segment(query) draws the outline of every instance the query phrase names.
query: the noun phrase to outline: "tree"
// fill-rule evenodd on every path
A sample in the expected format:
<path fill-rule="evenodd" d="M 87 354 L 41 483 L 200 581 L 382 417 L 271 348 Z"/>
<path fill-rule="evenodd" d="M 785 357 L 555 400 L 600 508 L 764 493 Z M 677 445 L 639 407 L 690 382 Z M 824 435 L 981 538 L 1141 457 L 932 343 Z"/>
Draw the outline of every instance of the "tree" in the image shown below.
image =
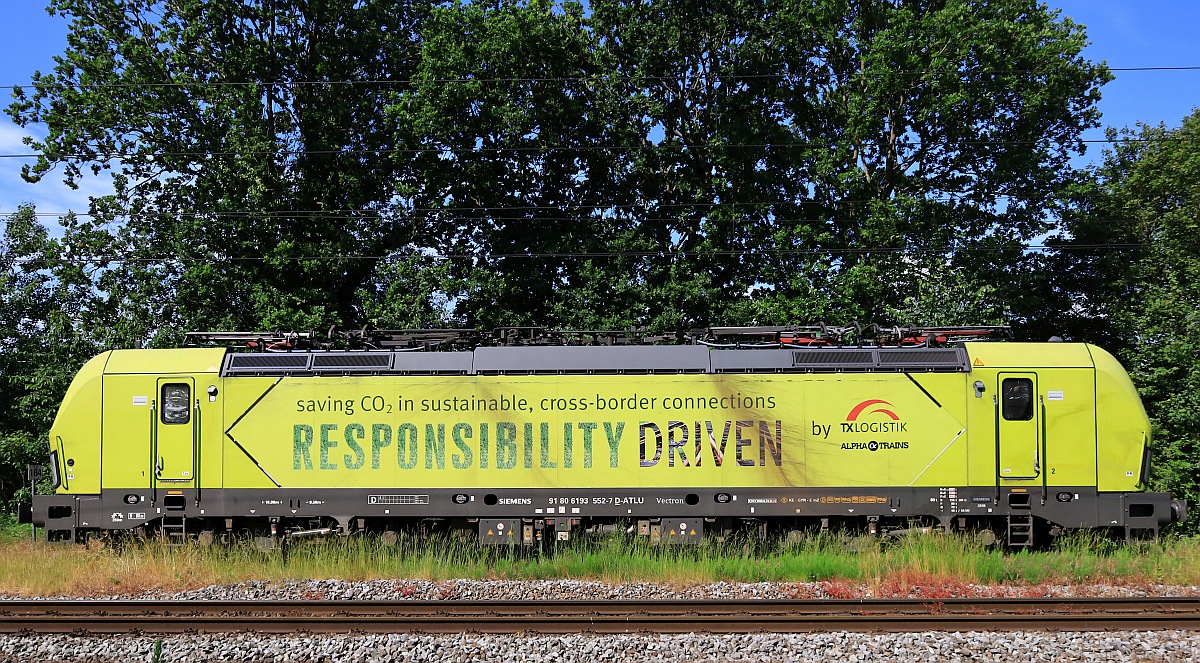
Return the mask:
<path fill-rule="evenodd" d="M 104 329 L 95 316 L 101 310 L 90 277 L 62 257 L 71 253 L 70 245 L 81 237 L 72 217 L 63 220 L 64 237 L 52 240 L 44 226 L 39 223 L 32 207 L 25 206 L 5 219 L 0 239 L 0 392 L 5 395 L 0 401 L 0 507 L 8 508 L 15 493 L 25 485 L 25 465 L 44 463 L 46 456 L 45 436 L 75 371 L 96 351 L 95 337 L 87 331 Z"/>
<path fill-rule="evenodd" d="M 419 146 L 410 203 L 435 231 L 436 243 L 426 247 L 450 255 L 448 272 L 455 280 L 458 317 L 469 326 L 532 325 L 591 327 L 627 326 L 641 317 L 638 261 L 613 254 L 637 249 L 630 239 L 638 220 L 626 211 L 639 192 L 626 186 L 627 157 L 617 147 L 629 139 L 624 111 L 607 86 L 612 67 L 585 20 L 583 6 L 574 2 L 499 0 L 493 2 L 448 4 L 437 9 L 423 26 L 421 61 L 414 75 L 412 93 L 399 98 L 388 111 L 399 133 L 396 142 Z"/>
<path fill-rule="evenodd" d="M 1067 159 L 1082 149 L 1081 132 L 1098 123 L 1094 104 L 1108 71 L 1081 58 L 1084 31 L 1033 0 L 817 0 L 722 0 L 706 3 L 606 0 L 589 3 L 513 0 L 445 4 L 342 0 L 294 2 L 54 0 L 52 10 L 73 17 L 71 38 L 53 73 L 35 77 L 32 93 L 20 89 L 8 112 L 20 124 L 45 123 L 50 131 L 27 178 L 38 179 L 58 166 L 71 184 L 87 172 L 113 171 L 118 194 L 94 204 L 93 218 L 117 223 L 104 273 L 148 340 L 164 344 L 189 327 L 312 328 L 360 326 L 387 309 L 392 265 L 443 270 L 448 277 L 417 309 L 453 308 L 442 319 L 474 325 L 648 326 L 666 331 L 702 325 L 854 319 L 885 322 L 931 278 L 993 287 L 987 308 L 1021 316 L 1031 310 L 1022 287 L 1008 287 L 1032 260 L 1019 246 L 1049 230 L 1072 181 Z"/>
<path fill-rule="evenodd" d="M 416 232 L 406 217 L 391 214 L 397 184 L 394 133 L 381 123 L 383 107 L 412 67 L 415 55 L 414 27 L 425 13 L 422 3 L 344 0 L 247 3 L 230 0 L 54 0 L 49 9 L 72 20 L 68 46 L 52 73 L 35 75 L 32 94 L 19 88 L 7 112 L 18 124 L 45 123 L 49 136 L 31 144 L 43 155 L 24 175 L 33 182 L 61 166 L 66 183 L 73 185 L 86 173 L 112 172 L 116 194 L 93 203 L 93 216 L 120 224 L 111 257 L 133 299 L 130 314 L 166 343 L 188 328 L 309 328 L 358 322 L 354 294 L 371 275 L 377 258 L 409 243 Z"/>
<path fill-rule="evenodd" d="M 932 273 L 995 285 L 1000 305 L 1011 315 L 1020 290 L 1005 288 L 1027 261 L 1019 246 L 1049 229 L 1070 181 L 1068 159 L 1083 148 L 1081 133 L 1099 123 L 1094 104 L 1109 73 L 1079 56 L 1086 39 L 1081 27 L 1032 0 L 819 1 L 733 0 L 695 4 L 602 0 L 593 3 L 594 23 L 617 62 L 618 77 L 637 110 L 641 141 L 657 148 L 640 151 L 634 174 L 653 221 L 642 225 L 642 236 L 674 260 L 649 279 L 657 294 L 651 308 L 680 312 L 689 324 L 715 320 L 777 323 L 821 319 L 885 319 Z"/>
<path fill-rule="evenodd" d="M 1108 132 L 1113 145 L 1089 186 L 1080 189 L 1080 211 L 1068 219 L 1066 239 L 1058 243 L 1054 273 L 1060 276 L 1055 289 L 1074 338 L 1099 342 L 1115 352 L 1129 370 L 1154 425 L 1155 470 L 1152 484 L 1196 503 L 1200 496 L 1200 376 L 1200 243 L 1200 155 L 1193 145 L 1200 132 L 1200 109 L 1184 119 L 1180 128 L 1139 125 L 1136 129 Z"/>

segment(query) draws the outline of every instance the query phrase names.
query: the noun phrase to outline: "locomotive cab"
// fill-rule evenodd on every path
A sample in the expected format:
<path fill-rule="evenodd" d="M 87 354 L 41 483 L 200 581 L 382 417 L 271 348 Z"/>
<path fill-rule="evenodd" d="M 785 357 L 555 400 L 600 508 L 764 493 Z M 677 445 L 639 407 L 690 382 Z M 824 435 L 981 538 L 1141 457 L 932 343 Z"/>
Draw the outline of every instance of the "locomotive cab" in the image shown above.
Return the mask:
<path fill-rule="evenodd" d="M 218 428 L 221 420 L 216 404 L 197 397 L 195 385 L 215 385 L 224 350 L 119 350 L 100 354 L 85 364 L 71 384 L 50 431 L 50 478 L 55 494 L 35 496 L 32 514 L 33 524 L 45 527 L 48 541 L 74 541 L 79 535 L 95 531 L 130 529 L 182 507 L 188 497 L 198 493 L 201 454 L 200 445 L 213 431 L 204 432 L 205 414 Z"/>
<path fill-rule="evenodd" d="M 1025 532 L 1032 538 L 1032 513 L 1049 522 L 1051 532 L 1082 528 L 1111 527 L 1128 538 L 1153 538 L 1163 524 L 1181 520 L 1185 512 L 1182 502 L 1171 500 L 1169 494 L 1146 492 L 1151 425 L 1130 377 L 1111 354 L 1093 345 L 1062 343 L 1027 343 L 981 344 L 967 344 L 972 360 L 972 432 L 993 431 L 993 440 L 978 434 L 973 442 L 981 457 L 994 444 L 994 461 L 973 465 L 972 481 L 982 482 L 993 476 L 1001 503 L 1010 510 L 1007 524 L 1010 542 L 1022 540 Z"/>

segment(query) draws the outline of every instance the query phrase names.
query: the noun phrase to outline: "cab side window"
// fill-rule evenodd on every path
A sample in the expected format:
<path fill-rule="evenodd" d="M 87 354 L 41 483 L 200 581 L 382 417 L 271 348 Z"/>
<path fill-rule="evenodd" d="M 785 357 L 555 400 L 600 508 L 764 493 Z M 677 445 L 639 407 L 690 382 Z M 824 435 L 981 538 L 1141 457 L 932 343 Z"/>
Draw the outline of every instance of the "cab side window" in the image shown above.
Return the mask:
<path fill-rule="evenodd" d="M 190 420 L 190 384 L 163 384 L 161 390 L 161 400 L 162 404 L 161 419 L 163 424 L 187 424 Z"/>
<path fill-rule="evenodd" d="M 1003 400 L 1002 413 L 1005 420 L 1027 421 L 1033 419 L 1033 380 L 1028 378 L 1005 378 L 1002 383 L 1002 390 Z"/>

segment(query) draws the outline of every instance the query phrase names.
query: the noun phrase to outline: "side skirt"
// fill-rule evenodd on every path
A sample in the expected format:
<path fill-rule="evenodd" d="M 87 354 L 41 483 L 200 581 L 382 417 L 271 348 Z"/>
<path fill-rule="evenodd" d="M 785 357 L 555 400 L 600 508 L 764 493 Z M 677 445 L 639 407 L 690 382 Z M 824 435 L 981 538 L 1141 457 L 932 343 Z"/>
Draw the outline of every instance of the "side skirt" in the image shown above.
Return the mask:
<path fill-rule="evenodd" d="M 751 522 L 801 524 L 852 524 L 867 529 L 870 523 L 878 523 L 879 533 L 902 526 L 907 520 L 920 519 L 948 530 L 1004 522 L 1012 516 L 1033 516 L 1063 530 L 1106 528 L 1154 532 L 1174 520 L 1170 496 L 1165 493 L 1099 493 L 1092 487 L 1055 487 L 1043 503 L 1040 493 L 990 487 L 898 488 L 822 488 L 498 489 L 403 489 L 389 488 L 319 489 L 204 489 L 198 502 L 196 491 L 184 489 L 174 496 L 152 495 L 144 489 L 109 489 L 96 496 L 44 495 L 34 496 L 34 523 L 46 528 L 48 538 L 74 542 L 78 531 L 124 531 L 160 522 L 163 517 L 206 520 L 211 528 L 239 530 L 270 522 L 280 534 L 290 528 L 306 529 L 317 518 L 335 521 L 339 530 L 389 528 L 399 524 L 436 520 L 516 522 L 556 520 L 555 528 L 622 522 L 673 520 L 685 524 L 697 522 Z"/>

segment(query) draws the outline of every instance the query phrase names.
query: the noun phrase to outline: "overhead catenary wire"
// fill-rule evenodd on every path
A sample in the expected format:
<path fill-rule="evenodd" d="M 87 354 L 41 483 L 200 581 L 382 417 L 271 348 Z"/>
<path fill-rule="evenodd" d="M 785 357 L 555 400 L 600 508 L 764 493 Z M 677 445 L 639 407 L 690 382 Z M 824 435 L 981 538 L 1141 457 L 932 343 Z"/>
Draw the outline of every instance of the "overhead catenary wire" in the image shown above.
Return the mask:
<path fill-rule="evenodd" d="M 99 265 L 120 264 L 182 264 L 193 263 L 216 264 L 260 262 L 377 261 L 400 257 L 419 257 L 434 261 L 463 261 L 482 262 L 517 259 L 531 260 L 546 259 L 658 258 L 679 259 L 714 257 L 740 257 L 770 255 L 785 256 L 825 256 L 879 254 L 943 254 L 960 252 L 979 253 L 1008 253 L 1062 251 L 1070 252 L 1148 248 L 1158 246 L 1150 243 L 1097 243 L 1093 244 L 1015 244 L 995 246 L 883 247 L 828 247 L 804 249 L 743 249 L 680 251 L 664 250 L 648 251 L 542 252 L 508 253 L 429 253 L 417 252 L 374 255 L 357 254 L 252 256 L 185 256 L 181 255 L 135 256 L 15 257 L 7 261 L 13 264 L 39 264 L 58 263 Z"/>
<path fill-rule="evenodd" d="M 0 90 L 34 87 L 82 90 L 112 88 L 172 88 L 189 87 L 204 88 L 265 86 L 288 87 L 331 85 L 340 86 L 365 85 L 369 86 L 435 84 L 469 84 L 622 81 L 667 81 L 690 80 L 702 81 L 780 79 L 808 80 L 808 76 L 792 73 L 722 73 L 699 72 L 674 74 L 605 74 L 574 76 L 516 77 L 423 77 L 415 76 L 405 79 L 269 80 L 226 81 L 212 80 L 70 84 L 35 81 L 19 84 L 0 85 Z M 992 76 L 1017 75 L 1029 76 L 1052 73 L 1044 69 L 891 69 L 879 71 L 852 70 L 845 75 L 874 77 L 889 76 L 987 75 Z M 1173 66 L 1105 67 L 1109 72 L 1177 72 L 1200 71 L 1200 65 Z"/>
<path fill-rule="evenodd" d="M 151 163 L 156 159 L 177 158 L 206 158 L 284 156 L 352 156 L 368 154 L 384 155 L 407 154 L 496 154 L 507 153 L 544 154 L 562 152 L 611 152 L 711 150 L 748 149 L 836 149 L 840 147 L 852 147 L 855 143 L 870 144 L 880 141 L 865 137 L 857 141 L 849 140 L 842 142 L 677 144 L 669 143 L 648 143 L 641 145 L 550 145 L 489 147 L 366 148 L 328 149 L 234 150 L 159 152 L 129 152 L 65 153 L 52 155 L 52 160 L 72 159 L 89 161 L 102 160 L 139 160 Z M 1174 133 L 1169 136 L 1132 136 L 1096 139 L 1071 139 L 1065 142 L 1073 144 L 1115 144 L 1172 142 L 1179 143 L 1200 140 L 1200 135 Z M 1046 139 L 1005 140 L 917 141 L 904 141 L 905 147 L 916 149 L 932 146 L 985 146 L 1059 144 Z M 0 153 L 0 158 L 13 159 L 37 159 L 47 156 L 39 153 Z"/>
<path fill-rule="evenodd" d="M 294 221 L 296 216 L 308 217 L 316 221 L 375 221 L 404 222 L 437 220 L 439 215 L 427 214 L 417 216 L 405 214 L 403 210 L 392 216 L 377 213 L 364 213 L 356 215 L 292 214 L 287 212 L 226 214 L 218 212 L 208 213 L 172 213 L 149 211 L 144 216 L 155 218 L 204 220 L 207 225 L 223 221 L 246 221 L 255 222 L 269 220 Z M 650 217 L 633 214 L 628 216 L 573 216 L 569 215 L 539 216 L 507 216 L 493 215 L 471 216 L 448 215 L 446 220 L 455 222 L 486 221 L 547 223 L 612 222 L 665 223 L 679 221 L 681 217 Z M 861 224 L 873 219 L 862 218 L 826 217 L 802 218 L 771 216 L 768 220 L 775 223 L 806 223 Z M 76 212 L 48 213 L 37 212 L 29 215 L 37 217 L 59 218 L 73 215 L 77 217 L 93 217 L 102 215 Z M 1138 219 L 1111 217 L 1089 217 L 1086 221 L 1109 223 L 1135 223 Z M 20 212 L 0 211 L 0 224 L 6 218 Z M 729 221 L 751 220 L 741 217 Z M 118 216 L 132 216 L 128 212 Z M 755 221 L 762 220 L 754 216 Z"/>
<path fill-rule="evenodd" d="M 811 205 L 826 207 L 872 205 L 882 202 L 899 202 L 899 199 L 849 199 L 827 200 L 807 199 L 791 200 L 785 199 L 750 201 L 639 202 L 627 203 L 567 203 L 559 205 L 466 205 L 397 207 L 400 212 L 463 212 L 520 211 L 605 210 L 625 209 L 634 210 L 650 208 L 682 208 Z M 211 215 L 261 217 L 304 215 L 327 216 L 371 213 L 379 214 L 380 210 L 364 208 L 325 208 L 321 209 L 243 210 L 210 210 L 174 215 L 186 218 Z M 970 195 L 941 193 L 937 196 L 905 199 L 910 202 L 955 202 L 975 197 Z M 69 212 L 36 212 L 34 216 L 64 216 Z M 72 212 L 79 216 L 94 216 L 85 212 Z M 16 211 L 0 212 L 4 216 Z"/>

